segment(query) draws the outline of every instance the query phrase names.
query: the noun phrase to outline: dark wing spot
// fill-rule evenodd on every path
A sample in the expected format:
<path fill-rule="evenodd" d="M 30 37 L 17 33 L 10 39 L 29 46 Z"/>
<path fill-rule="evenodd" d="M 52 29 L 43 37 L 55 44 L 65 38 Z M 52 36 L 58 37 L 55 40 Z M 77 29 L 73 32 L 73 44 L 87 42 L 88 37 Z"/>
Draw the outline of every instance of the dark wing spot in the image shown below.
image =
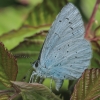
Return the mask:
<path fill-rule="evenodd" d="M 65 18 L 68 20 L 69 20 L 69 18 Z"/>
<path fill-rule="evenodd" d="M 68 50 L 67 53 L 69 52 Z"/>
<path fill-rule="evenodd" d="M 69 24 L 72 24 L 70 21 Z"/>
<path fill-rule="evenodd" d="M 68 45 L 69 47 L 69 44 Z"/>
<path fill-rule="evenodd" d="M 62 22 L 60 19 L 59 22 Z"/>
<path fill-rule="evenodd" d="M 70 28 L 73 30 L 73 28 L 71 26 Z"/>

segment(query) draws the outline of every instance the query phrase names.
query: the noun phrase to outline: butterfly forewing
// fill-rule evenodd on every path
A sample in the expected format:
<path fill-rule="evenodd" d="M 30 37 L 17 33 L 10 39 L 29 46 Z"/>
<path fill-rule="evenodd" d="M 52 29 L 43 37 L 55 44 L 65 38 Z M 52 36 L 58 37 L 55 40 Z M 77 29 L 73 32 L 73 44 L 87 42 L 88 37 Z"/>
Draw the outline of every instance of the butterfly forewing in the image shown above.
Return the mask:
<path fill-rule="evenodd" d="M 49 53 L 52 49 L 53 48 L 58 45 L 62 43 L 63 42 L 74 39 L 79 38 L 84 38 L 84 29 L 83 22 L 81 16 L 79 12 L 75 6 L 72 4 L 70 3 L 64 7 L 63 8 L 56 18 L 56 19 L 53 23 L 51 27 L 51 29 L 50 29 L 45 41 L 41 54 L 41 58 L 40 60 L 41 64 L 45 65 L 43 64 L 45 64 L 45 60 L 46 60 L 49 54 Z"/>

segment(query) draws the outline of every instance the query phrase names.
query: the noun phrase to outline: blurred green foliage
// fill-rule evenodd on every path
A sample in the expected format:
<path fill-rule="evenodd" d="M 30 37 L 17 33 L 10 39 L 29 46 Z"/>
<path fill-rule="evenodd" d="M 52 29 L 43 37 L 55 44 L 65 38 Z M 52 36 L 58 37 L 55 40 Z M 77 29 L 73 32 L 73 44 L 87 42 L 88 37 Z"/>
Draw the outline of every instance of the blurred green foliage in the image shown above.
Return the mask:
<path fill-rule="evenodd" d="M 18 71 L 17 80 L 22 80 L 25 75 L 29 76 L 28 75 L 27 71 L 31 68 L 30 62 L 34 62 L 37 58 L 40 51 L 47 32 L 49 30 L 50 26 L 54 20 L 56 16 L 63 6 L 69 1 L 69 2 L 73 2 L 78 8 L 81 12 L 83 17 L 84 23 L 87 24 L 93 10 L 94 5 L 96 1 L 97 0 L 67 0 L 60 0 L 62 1 L 56 0 L 3 0 L 1 1 L 0 2 L 0 42 L 1 40 L 10 51 L 15 55 L 22 55 L 29 56 L 33 59 L 32 60 L 24 58 L 21 57 L 17 58 L 18 62 L 18 67 L 19 67 Z M 92 61 L 91 66 L 94 67 L 98 68 L 100 64 L 99 65 L 99 61 L 100 55 L 99 57 L 100 52 L 99 48 L 100 48 L 97 43 L 93 42 L 93 46 L 92 46 L 94 50 L 93 52 L 93 56 L 94 58 L 90 61 Z M 98 11 L 96 15 L 96 19 L 98 23 L 93 25 L 94 26 L 93 29 L 97 27 L 100 23 L 100 11 Z M 62 90 L 60 91 L 67 91 L 69 82 L 67 81 L 66 81 Z M 49 88 L 50 82 L 48 79 L 44 81 L 44 84 L 48 86 Z M 3 88 L 0 82 L 0 89 Z M 98 36 L 99 36 L 100 32 L 98 32 Z M 56 93 L 60 94 L 57 92 L 56 92 Z M 68 93 L 66 92 L 65 92 L 66 94 Z M 67 98 L 65 97 L 64 97 L 65 99 Z"/>

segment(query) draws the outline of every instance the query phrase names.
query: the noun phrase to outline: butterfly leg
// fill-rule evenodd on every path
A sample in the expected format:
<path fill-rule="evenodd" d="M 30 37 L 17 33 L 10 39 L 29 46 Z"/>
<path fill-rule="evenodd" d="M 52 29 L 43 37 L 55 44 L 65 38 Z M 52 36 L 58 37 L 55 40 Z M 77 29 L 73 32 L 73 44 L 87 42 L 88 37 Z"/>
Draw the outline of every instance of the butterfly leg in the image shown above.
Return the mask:
<path fill-rule="evenodd" d="M 51 79 L 50 84 L 50 89 L 52 93 L 52 85 L 53 79 Z"/>
<path fill-rule="evenodd" d="M 34 82 L 38 82 L 37 81 L 39 77 L 37 74 Z"/>
<path fill-rule="evenodd" d="M 31 76 L 30 79 L 29 83 L 34 82 L 33 79 L 34 81 L 34 76 L 38 74 L 34 71 L 33 71 Z"/>
<path fill-rule="evenodd" d="M 42 77 L 40 77 L 40 79 L 39 83 L 41 84 L 43 82 L 44 78 Z"/>

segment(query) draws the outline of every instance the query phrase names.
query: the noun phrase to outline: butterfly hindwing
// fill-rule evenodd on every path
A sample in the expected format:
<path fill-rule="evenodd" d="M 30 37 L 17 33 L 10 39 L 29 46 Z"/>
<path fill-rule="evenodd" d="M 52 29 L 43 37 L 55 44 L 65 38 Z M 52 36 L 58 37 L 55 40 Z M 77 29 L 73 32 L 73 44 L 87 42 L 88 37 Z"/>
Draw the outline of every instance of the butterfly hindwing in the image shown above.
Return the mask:
<path fill-rule="evenodd" d="M 75 79 L 75 77 L 80 77 L 81 73 L 85 70 L 90 63 L 89 60 L 91 57 L 91 50 L 90 43 L 84 39 L 78 39 L 76 40 L 68 41 L 62 44 L 55 46 L 49 54 L 47 59 L 46 60 L 45 64 L 47 65 L 50 70 L 50 72 L 55 72 L 55 75 L 58 71 L 62 77 L 63 75 L 63 79 L 65 75 L 66 76 L 65 79 L 67 78 L 68 79 L 72 79 L 67 77 L 69 77 L 69 76 Z M 77 72 L 79 71 L 79 76 Z M 56 68 L 56 72 L 55 70 Z M 66 71 L 63 71 L 64 70 Z"/>

